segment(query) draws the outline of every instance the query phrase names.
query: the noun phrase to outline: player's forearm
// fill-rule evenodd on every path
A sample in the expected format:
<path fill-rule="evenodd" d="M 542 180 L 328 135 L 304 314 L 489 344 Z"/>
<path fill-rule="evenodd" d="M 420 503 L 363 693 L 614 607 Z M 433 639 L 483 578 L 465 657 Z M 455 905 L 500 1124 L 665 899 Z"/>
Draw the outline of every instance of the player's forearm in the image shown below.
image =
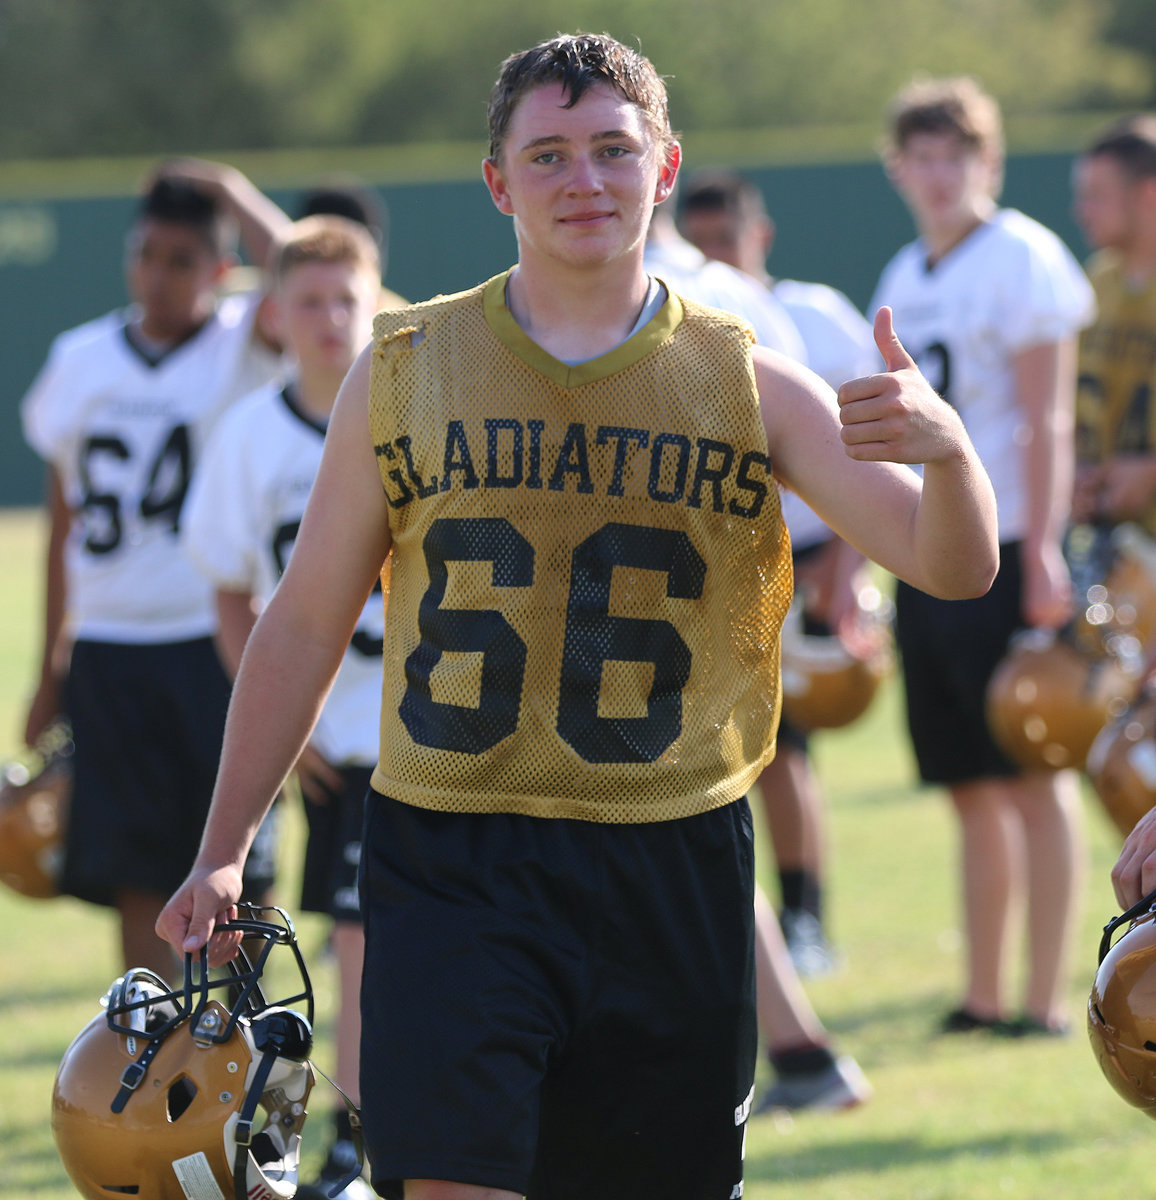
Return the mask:
<path fill-rule="evenodd" d="M 955 455 L 924 465 L 922 490 L 914 519 L 913 542 L 919 579 L 911 582 L 930 594 L 945 599 L 966 599 L 985 594 L 999 566 L 999 554 L 995 497 L 987 474 L 969 443 L 961 446 Z"/>
<path fill-rule="evenodd" d="M 1023 449 L 1026 492 L 1026 519 L 1024 542 L 1030 554 L 1059 545 L 1069 519 L 1075 472 L 1073 423 L 1074 405 L 1074 344 L 1069 341 L 1032 347 L 1016 357 L 1015 370 L 1019 402 L 1026 416 L 1026 435 Z"/>
<path fill-rule="evenodd" d="M 231 699 L 216 787 L 197 862 L 199 868 L 242 864 L 259 824 L 306 744 L 338 667 L 345 643 L 321 642 L 309 635 L 307 626 L 278 619 L 267 610 L 254 627 L 245 649 Z"/>

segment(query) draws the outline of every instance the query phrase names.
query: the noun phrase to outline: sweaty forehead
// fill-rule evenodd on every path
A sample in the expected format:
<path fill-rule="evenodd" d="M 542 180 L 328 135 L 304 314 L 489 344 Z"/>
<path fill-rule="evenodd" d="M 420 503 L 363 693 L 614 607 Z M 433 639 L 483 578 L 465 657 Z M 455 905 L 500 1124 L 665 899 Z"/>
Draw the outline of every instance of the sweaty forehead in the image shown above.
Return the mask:
<path fill-rule="evenodd" d="M 586 90 L 576 104 L 570 105 L 570 93 L 559 83 L 547 83 L 534 88 L 521 97 L 512 114 L 508 136 L 514 146 L 528 139 L 555 136 L 568 140 L 583 140 L 609 133 L 643 134 L 646 129 L 646 118 L 639 106 L 628 100 L 607 84 L 593 84 Z"/>

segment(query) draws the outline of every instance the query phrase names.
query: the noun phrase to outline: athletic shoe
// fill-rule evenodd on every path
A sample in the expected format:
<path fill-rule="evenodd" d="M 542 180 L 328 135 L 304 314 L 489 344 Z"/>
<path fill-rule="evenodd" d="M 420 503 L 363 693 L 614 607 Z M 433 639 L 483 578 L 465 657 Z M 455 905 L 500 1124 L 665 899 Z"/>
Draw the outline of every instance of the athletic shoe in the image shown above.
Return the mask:
<path fill-rule="evenodd" d="M 849 1056 L 841 1056 L 825 1067 L 817 1071 L 779 1076 L 755 1105 L 751 1115 L 757 1115 L 775 1110 L 798 1111 L 802 1110 L 831 1111 L 851 1108 L 866 1102 L 873 1094 L 873 1089 L 855 1060 Z"/>
<path fill-rule="evenodd" d="M 945 1034 L 966 1033 L 977 1031 L 987 1031 L 1003 1035 L 1009 1030 L 1009 1023 L 1002 1018 L 979 1016 L 963 1006 L 947 1013 L 940 1023 L 940 1032 Z"/>
<path fill-rule="evenodd" d="M 783 909 L 780 915 L 780 923 L 786 945 L 796 971 L 801 978 L 817 978 L 832 973 L 841 965 L 839 957 L 827 941 L 820 924 L 814 915 L 804 909 Z"/>

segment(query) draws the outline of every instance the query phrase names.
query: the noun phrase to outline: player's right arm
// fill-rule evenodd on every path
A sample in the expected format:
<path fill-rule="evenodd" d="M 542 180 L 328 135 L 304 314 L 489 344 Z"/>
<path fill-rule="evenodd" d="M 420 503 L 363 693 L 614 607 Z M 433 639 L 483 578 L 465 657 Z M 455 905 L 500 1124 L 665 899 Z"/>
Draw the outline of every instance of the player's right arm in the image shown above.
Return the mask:
<path fill-rule="evenodd" d="M 49 518 L 49 534 L 45 554 L 45 572 L 42 655 L 38 682 L 26 716 L 25 729 L 25 744 L 32 746 L 62 711 L 61 676 L 63 672 L 65 619 L 67 604 L 67 590 L 64 551 L 72 519 L 58 471 L 50 465 L 47 471 L 46 501 Z"/>
<path fill-rule="evenodd" d="M 321 465 L 286 572 L 247 641 L 231 700 L 216 787 L 197 858 L 188 878 L 162 911 L 156 931 L 180 952 L 195 951 L 206 942 L 218 922 L 228 918 L 240 894 L 242 865 L 258 825 L 304 747 L 390 546 L 388 510 L 368 431 L 368 393 L 371 350 L 366 349 L 350 371 L 339 394 L 328 431 Z"/>

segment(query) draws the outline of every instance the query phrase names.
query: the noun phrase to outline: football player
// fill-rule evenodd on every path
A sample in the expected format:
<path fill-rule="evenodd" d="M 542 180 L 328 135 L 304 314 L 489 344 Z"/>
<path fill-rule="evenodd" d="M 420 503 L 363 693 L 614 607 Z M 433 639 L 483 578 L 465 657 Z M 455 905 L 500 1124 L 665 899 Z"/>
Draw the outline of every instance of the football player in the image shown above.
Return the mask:
<path fill-rule="evenodd" d="M 493 203 L 515 221 L 517 265 L 474 289 L 377 317 L 374 341 L 346 376 L 290 565 L 251 634 L 234 691 L 215 801 L 193 872 L 163 912 L 159 930 L 183 951 L 201 947 L 236 903 L 243 850 L 302 746 L 387 554 L 393 549 L 380 742 L 363 838 L 362 1106 L 368 1156 L 378 1194 L 410 1200 L 509 1200 L 523 1196 L 738 1196 L 755 1065 L 751 812 L 742 797 L 772 753 L 778 709 L 778 632 L 791 594 L 789 550 L 774 483 L 780 475 L 846 537 L 910 582 L 949 597 L 982 593 L 996 570 L 995 511 L 989 486 L 956 414 L 927 387 L 881 313 L 876 330 L 889 370 L 831 392 L 815 375 L 753 344 L 744 322 L 682 299 L 642 267 L 652 208 L 668 196 L 680 163 L 661 80 L 647 59 L 604 35 L 561 36 L 507 59 L 491 95 L 491 151 L 482 168 Z M 229 936 L 212 939 L 214 955 L 228 955 Z M 902 462 L 925 463 L 921 481 Z"/>
<path fill-rule="evenodd" d="M 270 274 L 268 315 L 274 331 L 294 360 L 293 376 L 286 384 L 272 383 L 236 405 L 214 429 L 187 501 L 181 537 L 189 556 L 213 585 L 219 622 L 217 641 L 230 676 L 235 676 L 257 611 L 267 602 L 286 567 L 321 458 L 326 427 L 342 379 L 371 334 L 379 297 L 380 267 L 376 243 L 366 227 L 336 216 L 312 216 L 290 226 L 275 249 Z M 357 887 L 364 799 L 377 753 L 384 612 L 380 586 L 367 600 L 314 730 L 296 765 L 309 828 L 303 875 L 302 909 L 330 915 L 339 976 L 336 1083 L 356 1101 L 358 1097 L 359 991 L 364 946 Z M 358 1158 L 344 1105 L 336 1110 L 336 1132 L 316 1186 L 323 1187 L 346 1177 Z"/>
<path fill-rule="evenodd" d="M 1070 582 L 1061 547 L 1069 504 L 1072 454 L 1071 439 L 1076 334 L 1095 311 L 1090 288 L 1078 264 L 1056 236 L 1017 210 L 998 207 L 1003 165 L 1001 120 L 996 102 L 969 78 L 917 81 L 895 97 L 888 118 L 887 173 L 912 214 L 920 237 L 897 252 L 882 274 L 872 305 L 891 305 L 897 331 L 939 393 L 958 411 L 993 482 L 999 505 L 1001 571 L 990 593 L 978 600 L 949 605 L 901 582 L 896 595 L 897 638 L 903 665 L 908 723 L 922 781 L 947 787 L 961 827 L 967 975 L 962 1002 L 944 1018 L 944 1031 L 986 1030 L 1056 1034 L 1065 1030 L 1066 962 L 1076 905 L 1081 841 L 1076 780 L 1071 772 L 1022 771 L 998 748 L 984 719 L 984 691 L 1014 632 L 1023 627 L 1059 628 L 1070 616 Z M 1029 967 L 1022 1011 L 1009 1012 L 1005 984 L 1005 950 L 1015 898 L 1027 890 Z"/>
<path fill-rule="evenodd" d="M 25 437 L 49 465 L 51 533 L 41 678 L 26 723 L 30 741 L 63 706 L 56 677 L 60 658 L 69 662 L 66 705 L 75 740 L 75 777 L 61 878 L 62 892 L 117 908 L 124 965 L 146 967 L 167 978 L 174 968 L 170 950 L 153 930 L 165 897 L 188 869 L 204 821 L 219 753 L 229 686 L 213 647 L 214 616 L 210 593 L 177 541 L 183 505 L 205 438 L 217 418 L 233 401 L 283 369 L 256 329 L 257 296 L 234 296 L 218 303 L 217 288 L 230 263 L 237 223 L 247 232 L 249 253 L 263 254 L 283 216 L 239 173 L 212 163 L 169 164 L 149 183 L 126 243 L 126 273 L 133 304 L 59 336 L 22 404 Z M 247 889 L 254 896 L 268 888 L 273 871 L 269 825 L 253 858 Z"/>

